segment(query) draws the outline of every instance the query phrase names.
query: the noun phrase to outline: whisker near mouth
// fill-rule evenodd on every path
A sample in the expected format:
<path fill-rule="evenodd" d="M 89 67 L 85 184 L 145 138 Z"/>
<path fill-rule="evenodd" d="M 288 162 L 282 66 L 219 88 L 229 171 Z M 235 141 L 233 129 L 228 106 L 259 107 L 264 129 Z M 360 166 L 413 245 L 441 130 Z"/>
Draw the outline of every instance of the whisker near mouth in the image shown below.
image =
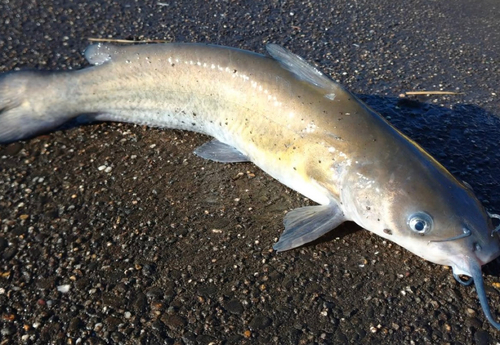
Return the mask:
<path fill-rule="evenodd" d="M 493 229 L 491 233 L 491 237 L 494 237 L 494 234 L 496 234 L 498 235 L 499 230 L 500 232 L 500 224 L 494 229 Z M 498 214 L 496 214 L 488 213 L 489 217 L 491 218 L 500 220 L 500 215 Z"/>
<path fill-rule="evenodd" d="M 438 242 L 445 242 L 452 241 L 464 238 L 471 236 L 472 233 L 471 230 L 465 227 L 463 229 L 463 234 L 453 237 L 445 239 L 437 240 L 430 240 L 429 243 L 433 242 L 437 243 Z"/>
<path fill-rule="evenodd" d="M 494 320 L 493 316 L 492 316 L 485 290 L 484 285 L 481 268 L 479 264 L 475 263 L 471 263 L 470 268 L 472 277 L 469 281 L 474 282 L 475 286 L 481 306 L 485 315 L 487 319 L 491 324 L 494 327 L 498 330 L 500 330 L 500 323 Z"/>
<path fill-rule="evenodd" d="M 454 277 L 456 281 L 462 285 L 466 286 L 470 286 L 474 281 L 473 279 L 469 277 L 469 279 L 465 280 L 460 277 L 460 275 L 453 273 L 453 277 Z"/>

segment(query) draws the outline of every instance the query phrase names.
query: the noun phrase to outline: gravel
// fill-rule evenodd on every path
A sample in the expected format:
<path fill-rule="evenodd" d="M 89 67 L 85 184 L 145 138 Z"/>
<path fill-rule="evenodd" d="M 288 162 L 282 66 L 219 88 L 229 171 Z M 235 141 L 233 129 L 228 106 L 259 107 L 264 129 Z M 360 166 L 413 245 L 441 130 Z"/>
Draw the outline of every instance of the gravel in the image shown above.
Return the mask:
<path fill-rule="evenodd" d="M 192 133 L 121 124 L 95 124 L 69 128 L 29 140 L 0 147 L 0 344 L 251 344 L 336 344 L 343 343 L 410 344 L 488 344 L 500 341 L 500 334 L 485 320 L 474 289 L 456 284 L 450 269 L 428 263 L 401 248 L 348 223 L 313 244 L 278 255 L 271 248 L 281 232 L 284 212 L 311 203 L 283 186 L 251 164 L 218 164 L 195 157 L 191 152 L 209 138 Z M 271 1 L 267 2 L 243 1 L 108 1 L 104 2 L 1 0 L 0 5 L 0 73 L 18 69 L 67 70 L 88 66 L 81 55 L 90 38 L 155 39 L 191 42 L 209 42 L 262 52 L 267 41 L 282 44 L 315 64 L 359 96 L 432 153 L 458 177 L 470 183 L 488 210 L 500 213 L 499 93 L 500 7 L 497 0 L 440 2 L 436 1 Z M 485 281 L 494 315 L 500 310 L 499 281 L 500 266 L 495 261 L 485 267 Z M 399 98 L 400 93 L 420 90 L 443 90 L 460 92 L 456 95 Z"/>

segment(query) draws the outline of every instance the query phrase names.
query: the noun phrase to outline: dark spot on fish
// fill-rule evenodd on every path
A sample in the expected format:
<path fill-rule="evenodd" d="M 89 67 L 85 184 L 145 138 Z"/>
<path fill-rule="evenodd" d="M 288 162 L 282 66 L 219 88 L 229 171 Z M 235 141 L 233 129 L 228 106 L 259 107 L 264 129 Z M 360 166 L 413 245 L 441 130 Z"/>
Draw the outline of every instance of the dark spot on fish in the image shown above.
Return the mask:
<path fill-rule="evenodd" d="M 372 209 L 368 206 L 366 206 L 366 210 L 368 210 L 368 211 Z"/>
<path fill-rule="evenodd" d="M 195 118 L 197 115 L 194 111 L 192 114 Z"/>
<path fill-rule="evenodd" d="M 233 73 L 237 73 L 237 70 L 235 69 L 234 68 Z"/>
<path fill-rule="evenodd" d="M 392 231 L 389 229 L 384 229 L 383 231 L 385 234 L 392 235 Z"/>
<path fill-rule="evenodd" d="M 296 167 L 293 167 L 294 170 L 296 170 Z"/>
<path fill-rule="evenodd" d="M 318 162 L 320 165 L 322 161 L 320 160 L 318 160 Z"/>
<path fill-rule="evenodd" d="M 172 62 L 171 67 L 174 67 L 175 65 L 175 63 L 173 63 Z"/>
<path fill-rule="evenodd" d="M 192 126 L 196 126 L 196 122 L 195 124 L 193 121 Z"/>
<path fill-rule="evenodd" d="M 376 220 L 380 222 L 380 219 L 379 218 Z"/>

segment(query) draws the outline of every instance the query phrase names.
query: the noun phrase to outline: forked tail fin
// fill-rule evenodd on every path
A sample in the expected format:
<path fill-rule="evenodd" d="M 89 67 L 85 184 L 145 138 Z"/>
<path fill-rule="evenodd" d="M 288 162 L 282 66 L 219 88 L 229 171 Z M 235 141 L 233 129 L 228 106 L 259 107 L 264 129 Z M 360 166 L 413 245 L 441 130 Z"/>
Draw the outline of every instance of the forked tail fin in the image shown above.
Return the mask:
<path fill-rule="evenodd" d="M 13 72 L 0 76 L 0 144 L 28 138 L 57 127 L 68 120 L 72 117 L 63 106 L 67 97 L 67 93 L 60 81 L 59 74 L 55 73 L 49 73 L 24 71 L 22 72 Z"/>

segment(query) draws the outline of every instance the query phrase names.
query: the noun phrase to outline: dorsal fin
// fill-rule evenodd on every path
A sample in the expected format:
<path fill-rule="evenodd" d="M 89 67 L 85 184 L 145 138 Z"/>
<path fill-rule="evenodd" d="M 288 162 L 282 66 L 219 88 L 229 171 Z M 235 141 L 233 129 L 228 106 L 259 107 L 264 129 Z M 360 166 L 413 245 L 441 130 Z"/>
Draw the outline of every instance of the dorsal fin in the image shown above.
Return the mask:
<path fill-rule="evenodd" d="M 96 65 L 100 65 L 112 60 L 115 55 L 118 54 L 118 48 L 117 46 L 100 43 L 96 44 L 93 44 L 87 47 L 85 51 L 84 55 L 87 61 L 91 64 Z"/>
<path fill-rule="evenodd" d="M 334 92 L 338 90 L 343 90 L 340 86 L 301 57 L 276 44 L 267 44 L 266 49 L 269 55 L 280 63 L 282 67 L 295 75 L 299 79 L 305 81 L 329 92 Z"/>

